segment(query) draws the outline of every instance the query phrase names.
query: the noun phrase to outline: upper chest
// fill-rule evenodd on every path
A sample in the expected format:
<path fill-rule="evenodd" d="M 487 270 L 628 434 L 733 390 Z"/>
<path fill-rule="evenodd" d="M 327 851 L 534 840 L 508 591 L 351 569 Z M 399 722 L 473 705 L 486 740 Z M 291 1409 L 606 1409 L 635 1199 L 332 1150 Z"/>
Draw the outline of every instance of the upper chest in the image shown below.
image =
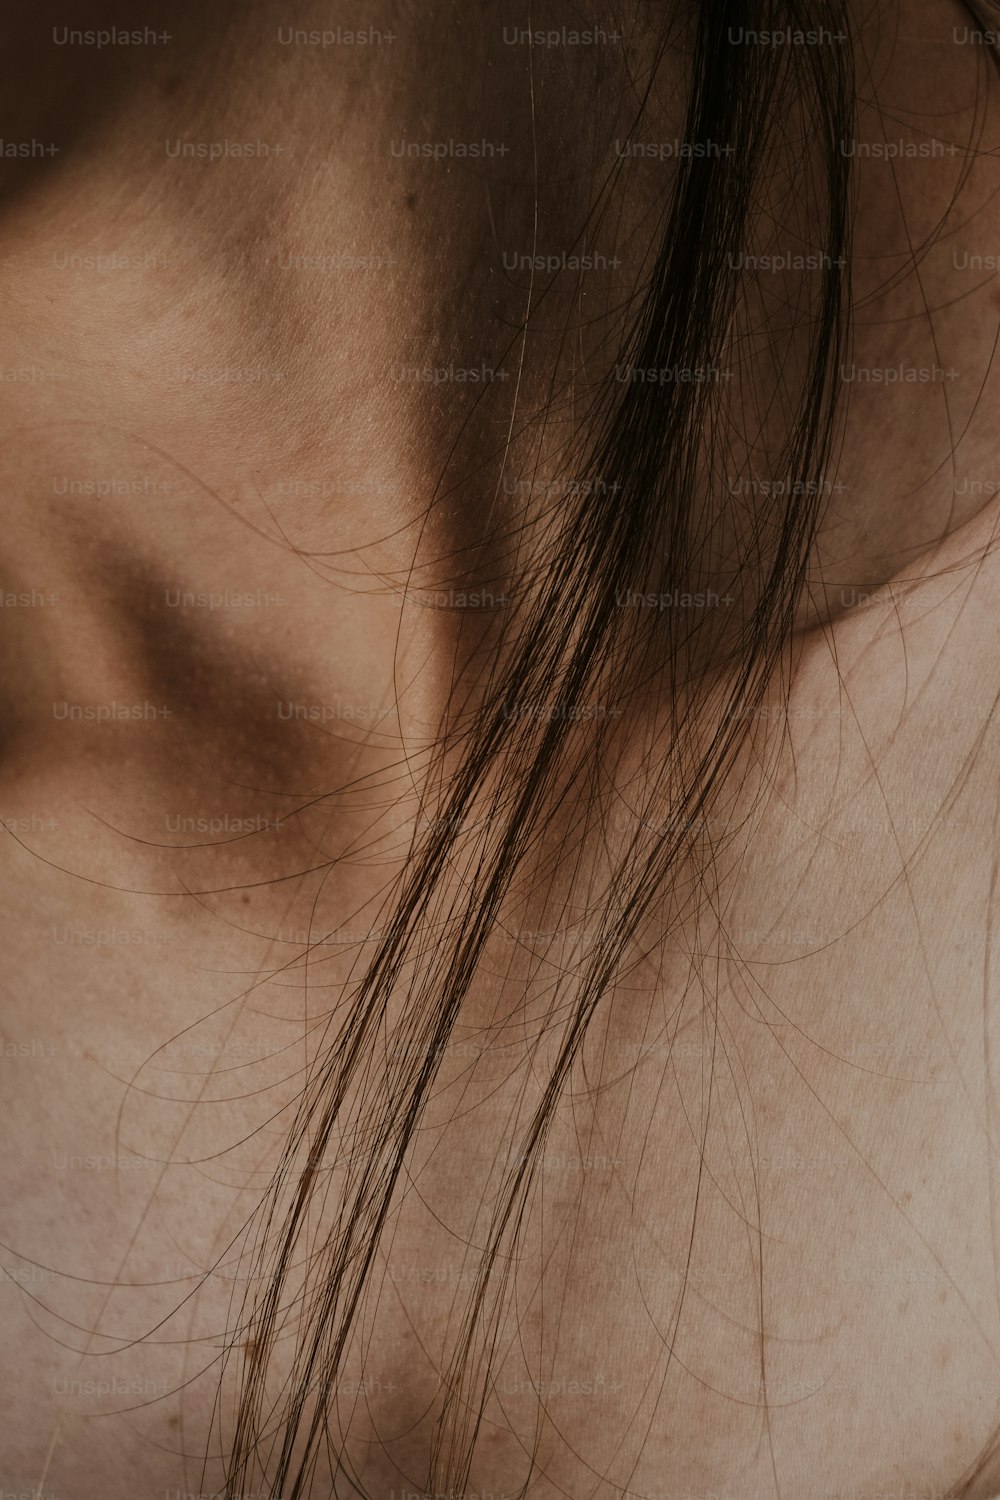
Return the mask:
<path fill-rule="evenodd" d="M 775 1474 L 800 1496 L 908 1485 L 941 1494 L 989 1436 L 999 1399 L 991 1102 L 993 797 L 982 674 L 975 693 L 957 665 L 894 739 L 890 701 L 898 680 L 891 662 L 854 673 L 848 705 L 825 673 L 804 671 L 786 726 L 791 736 L 747 851 L 719 880 L 719 900 L 632 972 L 596 1016 L 525 1199 L 520 1252 L 497 1308 L 494 1378 L 470 1484 L 507 1494 L 525 1476 L 527 1452 L 538 1451 L 533 1495 L 575 1492 L 597 1471 L 609 1495 L 623 1487 L 643 1494 L 766 1494 Z M 187 894 L 163 897 L 169 861 L 118 856 L 79 837 L 79 791 L 28 782 L 9 794 L 8 819 L 31 853 L 10 848 L 5 876 L 6 1321 L 22 1359 L 6 1381 L 16 1416 L 5 1478 L 57 1494 L 209 1492 L 222 1481 L 215 1454 L 230 1425 L 240 1361 L 253 1356 L 235 1340 L 219 1416 L 220 1351 L 256 1291 L 239 1241 L 278 1163 L 296 1100 L 322 1053 L 351 965 L 371 951 L 379 879 L 251 880 L 219 854 Z M 375 1494 L 423 1484 L 443 1374 L 475 1279 L 500 1180 L 522 1147 L 541 1084 L 529 1027 L 483 1028 L 488 986 L 475 1022 L 455 1031 L 353 1344 L 330 1399 L 353 1463 Z M 546 967 L 535 972 L 525 1012 L 538 1019 Z M 214 826 L 173 831 L 176 842 L 220 837 Z M 540 922 L 513 937 L 547 951 Z"/>

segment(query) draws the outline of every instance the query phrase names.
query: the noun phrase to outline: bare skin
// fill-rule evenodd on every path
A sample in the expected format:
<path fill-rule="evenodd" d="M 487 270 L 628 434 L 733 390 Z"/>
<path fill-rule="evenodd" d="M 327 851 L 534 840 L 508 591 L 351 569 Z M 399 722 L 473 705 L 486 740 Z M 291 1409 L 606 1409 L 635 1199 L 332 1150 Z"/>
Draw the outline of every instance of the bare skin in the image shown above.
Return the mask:
<path fill-rule="evenodd" d="M 5 485 L 2 804 L 4 904 L 5 1324 L 3 1485 L 66 1500 L 211 1493 L 223 1482 L 212 1410 L 237 1269 L 228 1249 L 277 1161 L 290 1106 L 402 858 L 453 673 L 458 603 L 446 553 L 461 551 L 468 588 L 492 586 L 474 551 L 501 484 L 514 399 L 531 403 L 562 338 L 558 317 L 525 355 L 509 332 L 525 301 L 497 262 L 504 248 L 560 247 L 590 178 L 578 77 L 550 85 L 541 153 L 564 165 L 533 240 L 531 89 L 525 52 L 468 23 L 399 6 L 370 50 L 281 45 L 278 15 L 234 16 L 193 47 L 186 33 L 100 95 L 66 158 L 22 178 L 5 162 L 3 370 L 3 387 L 0 439 Z M 971 268 L 1000 243 L 994 158 L 979 162 L 954 208 L 955 157 L 860 166 L 855 367 L 941 367 L 942 377 L 890 388 L 853 380 L 842 465 L 818 546 L 790 705 L 754 726 L 771 782 L 749 849 L 720 868 L 717 898 L 598 1015 L 587 1048 L 588 1079 L 604 1086 L 560 1106 L 527 1246 L 469 1494 L 512 1494 L 537 1448 L 532 1496 L 944 1496 L 1000 1422 L 1000 1307 L 996 1269 L 996 1029 L 992 1013 L 997 655 L 995 281 Z M 370 1493 L 400 1496 L 423 1485 L 450 1309 L 470 1287 L 461 1241 L 474 1238 L 484 1168 L 532 1086 L 527 1027 L 512 1020 L 484 1051 L 477 1026 L 509 1001 L 509 942 L 499 933 L 432 1110 L 418 1178 L 395 1233 L 364 1365 L 354 1349 L 337 1399 L 351 1461 Z M 999 90 L 973 47 L 953 42 L 960 7 L 928 0 L 897 34 L 864 32 L 884 118 L 864 139 L 914 139 L 914 97 L 940 139 L 967 141 L 978 65 L 987 113 L 980 151 L 1000 143 Z M 511 154 L 473 163 L 395 158 L 393 140 L 509 141 Z M 464 455 L 494 457 L 424 518 L 462 421 Z M 178 142 L 265 142 L 283 153 L 215 161 L 169 154 Z M 505 370 L 510 379 L 430 385 L 393 372 L 428 365 Z M 944 214 L 949 228 L 914 273 L 883 286 Z M 522 912 L 523 944 L 545 949 L 548 913 Z M 692 953 L 718 978 L 718 1002 L 689 984 Z M 25 46 L 24 97 L 53 61 Z M 1000 1488 L 996 1459 L 967 1493 L 982 1500 Z M 594 343 L 615 286 L 597 280 Z M 113 270 L 67 258 L 114 254 L 136 262 Z M 55 102 L 28 133 L 65 129 Z M 542 473 L 565 435 L 556 424 L 545 438 Z M 628 239 L 622 278 L 642 260 Z"/>

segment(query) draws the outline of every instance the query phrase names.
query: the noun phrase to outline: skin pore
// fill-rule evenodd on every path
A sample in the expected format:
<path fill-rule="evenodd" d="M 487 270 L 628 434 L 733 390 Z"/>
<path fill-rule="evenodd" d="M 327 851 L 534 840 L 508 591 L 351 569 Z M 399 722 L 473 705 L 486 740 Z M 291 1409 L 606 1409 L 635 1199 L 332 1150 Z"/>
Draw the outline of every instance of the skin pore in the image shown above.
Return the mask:
<path fill-rule="evenodd" d="M 587 407 L 582 392 L 611 362 L 614 318 L 644 259 L 668 163 L 639 163 L 625 217 L 608 216 L 593 248 L 621 266 L 559 281 L 521 343 L 532 275 L 503 256 L 566 250 L 633 101 L 614 47 L 542 52 L 497 40 L 504 18 L 443 5 L 332 18 L 396 35 L 366 46 L 281 43 L 278 9 L 162 16 L 173 39 L 127 62 L 99 56 L 92 92 L 77 92 L 84 54 L 50 45 L 55 10 L 25 21 L 6 137 L 65 141 L 55 159 L 4 162 L 3 590 L 3 621 L 6 1039 L 5 1286 L 7 1447 L 3 1483 L 73 1500 L 213 1492 L 221 1482 L 212 1404 L 241 1267 L 231 1247 L 276 1162 L 288 1116 L 354 961 L 365 956 L 419 811 L 428 753 L 453 688 L 473 685 L 515 551 L 483 542 L 495 517 L 544 510 L 545 482 Z M 934 0 L 859 25 L 860 141 L 968 142 L 981 126 L 980 159 L 955 198 L 963 157 L 944 153 L 859 162 L 852 369 L 941 369 L 921 382 L 851 379 L 841 463 L 815 556 L 791 703 L 753 726 L 744 803 L 768 783 L 750 843 L 720 861 L 712 901 L 634 972 L 587 1040 L 587 1079 L 559 1112 L 490 1411 L 469 1494 L 513 1494 L 535 1440 L 542 1468 L 532 1500 L 553 1495 L 942 1495 L 989 1437 L 1000 1409 L 1000 1318 L 993 1252 L 991 913 L 997 796 L 990 775 L 996 669 L 996 282 L 973 258 L 997 253 L 998 85 L 982 49 L 953 40 L 969 19 L 958 5 Z M 502 932 L 428 1119 L 377 1299 L 337 1396 L 352 1463 L 375 1495 L 422 1485 L 451 1303 L 469 1289 L 462 1239 L 478 1243 L 486 1167 L 521 1089 L 546 985 Z M 500 142 L 507 154 L 437 160 L 394 154 L 394 142 Z M 681 64 L 665 69 L 650 138 L 678 136 Z M 524 885 L 517 920 L 544 951 L 560 913 Z M 249 158 L 178 155 L 178 144 L 254 143 Z M 563 380 L 544 431 L 511 417 L 542 410 L 554 364 Z M 330 27 L 329 6 L 296 12 L 295 29 Z M 552 7 L 546 26 L 613 23 Z M 969 1494 L 979 1500 L 999 1486 L 996 1465 Z M 573 870 L 570 900 L 595 877 Z M 692 978 L 695 955 L 719 987 Z"/>

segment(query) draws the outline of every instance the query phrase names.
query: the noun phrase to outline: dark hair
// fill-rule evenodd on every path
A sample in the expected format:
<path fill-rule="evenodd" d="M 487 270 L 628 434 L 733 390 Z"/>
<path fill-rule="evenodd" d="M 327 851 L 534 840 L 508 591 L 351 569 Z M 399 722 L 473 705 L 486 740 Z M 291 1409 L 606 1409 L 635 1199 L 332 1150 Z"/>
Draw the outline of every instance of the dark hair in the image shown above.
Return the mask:
<path fill-rule="evenodd" d="M 788 657 L 837 438 L 839 371 L 850 329 L 850 160 L 840 146 L 853 134 L 855 95 L 851 46 L 735 46 L 727 36 L 737 8 L 721 0 L 701 0 L 692 8 L 664 5 L 654 60 L 635 122 L 641 124 L 680 18 L 692 28 L 684 140 L 722 143 L 720 154 L 680 159 L 661 214 L 655 256 L 623 319 L 616 375 L 600 382 L 583 429 L 583 456 L 530 532 L 529 563 L 504 580 L 507 598 L 475 701 L 453 707 L 425 782 L 437 799 L 415 834 L 372 956 L 352 984 L 305 1084 L 279 1168 L 247 1232 L 254 1268 L 223 1364 L 249 1340 L 254 1352 L 242 1365 L 226 1493 L 238 1497 L 264 1481 L 286 1500 L 307 1496 L 319 1456 L 333 1445 L 329 1406 L 438 1070 L 488 942 L 554 817 L 574 843 L 602 839 L 610 864 L 582 950 L 556 973 L 549 1027 L 559 1038 L 539 1096 L 493 1201 L 491 1226 L 449 1354 L 427 1489 L 463 1493 L 486 1397 L 491 1353 L 507 1296 L 511 1263 L 555 1104 L 573 1074 L 594 1012 L 631 962 L 653 913 L 668 932 L 682 870 L 695 899 L 725 841 L 706 836 L 763 694 Z M 764 322 L 752 278 L 733 276 L 732 263 L 753 249 L 759 207 L 778 170 L 788 173 L 781 192 L 799 205 L 824 264 L 803 282 L 784 329 Z M 653 699 L 661 726 L 624 840 L 609 835 L 604 772 Z M 773 487 L 750 526 L 732 490 L 732 466 L 741 464 L 736 418 L 769 411 L 780 391 L 781 431 L 770 438 Z M 705 538 L 710 528 L 741 539 L 727 609 L 622 609 L 620 593 L 705 592 L 720 576 Z M 775 2 L 738 7 L 744 27 L 851 30 L 846 4 Z M 265 1408 L 265 1370 L 279 1336 L 295 1340 L 286 1404 L 278 1413 Z M 344 1187 L 334 1227 L 312 1244 L 308 1211 L 334 1162 Z M 632 379 L 634 371 L 673 372 L 668 379 Z M 626 169 L 619 156 L 602 193 Z"/>

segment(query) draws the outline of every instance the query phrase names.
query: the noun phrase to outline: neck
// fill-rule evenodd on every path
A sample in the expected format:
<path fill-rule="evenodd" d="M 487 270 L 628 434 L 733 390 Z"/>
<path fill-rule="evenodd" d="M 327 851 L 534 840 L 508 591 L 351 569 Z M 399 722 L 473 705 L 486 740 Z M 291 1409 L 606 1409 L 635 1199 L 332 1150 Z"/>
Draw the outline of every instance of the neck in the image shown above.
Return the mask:
<path fill-rule="evenodd" d="M 663 162 L 630 162 L 630 217 L 593 243 L 574 240 L 589 201 L 594 69 L 614 79 L 645 41 L 545 51 L 498 42 L 499 22 L 457 23 L 446 5 L 420 21 L 401 4 L 365 45 L 312 43 L 330 24 L 327 12 L 301 16 L 291 38 L 280 14 L 215 18 L 186 55 L 182 26 L 111 94 L 92 98 L 86 125 L 30 178 L 7 170 L 3 446 L 16 544 L 5 559 L 5 587 L 59 596 L 44 629 L 11 629 L 11 650 L 33 661 L 37 703 L 16 705 L 23 736 L 66 688 L 96 701 L 184 682 L 191 711 L 232 734 L 232 710 L 219 702 L 218 673 L 224 673 L 243 714 L 248 697 L 337 704 L 362 719 L 403 692 L 401 715 L 420 738 L 433 735 L 452 674 L 457 621 L 476 600 L 476 641 L 504 593 L 504 559 L 484 543 L 530 503 L 540 513 L 552 502 L 544 486 L 576 423 L 537 425 L 551 368 L 570 369 L 583 347 L 589 374 L 614 360 L 608 333 L 651 241 L 640 221 L 670 184 Z M 914 273 L 899 274 L 909 243 L 925 239 L 951 203 L 963 159 L 946 156 L 902 170 L 880 159 L 858 158 L 858 339 L 849 368 L 938 367 L 956 379 L 890 386 L 851 381 L 845 465 L 817 547 L 817 571 L 830 589 L 866 590 L 919 564 L 942 533 L 962 526 L 996 496 L 986 483 L 1000 468 L 987 373 L 995 330 L 982 311 L 990 286 L 954 269 L 1000 241 L 1000 211 L 987 201 L 987 161 L 968 176 L 956 220 Z M 879 86 L 883 110 L 933 69 L 942 140 L 967 140 L 978 70 L 982 153 L 997 135 L 994 79 L 974 47 L 944 46 L 962 10 L 934 0 L 919 13 L 920 53 L 900 41 Z M 598 256 L 596 272 L 559 277 L 525 340 L 519 332 L 547 277 L 510 267 L 510 256 L 572 250 Z M 69 133 L 55 90 L 36 86 L 54 65 L 47 38 L 43 57 L 26 47 L 25 94 L 38 101 L 32 136 Z M 664 102 L 647 132 L 669 140 L 684 133 L 680 105 Z M 605 101 L 613 87 L 597 91 L 601 140 L 629 133 Z M 437 160 L 410 150 L 470 144 L 497 153 Z M 894 135 L 872 112 L 862 117 L 862 141 Z M 57 63 L 70 74 L 92 58 L 67 46 Z M 547 107 L 541 124 L 532 102 L 544 84 Z M 950 301 L 947 320 L 924 311 Z"/>

